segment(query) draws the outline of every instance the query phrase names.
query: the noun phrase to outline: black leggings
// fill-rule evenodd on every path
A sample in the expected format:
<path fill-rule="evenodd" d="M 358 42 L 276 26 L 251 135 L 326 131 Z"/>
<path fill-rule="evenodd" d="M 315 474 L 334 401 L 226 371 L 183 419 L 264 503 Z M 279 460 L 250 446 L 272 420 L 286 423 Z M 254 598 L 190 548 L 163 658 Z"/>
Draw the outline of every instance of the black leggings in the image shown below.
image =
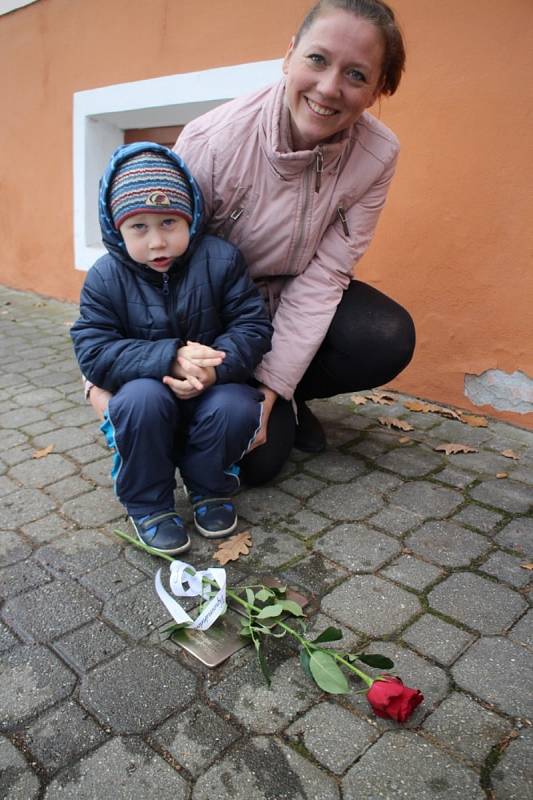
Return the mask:
<path fill-rule="evenodd" d="M 297 402 L 334 396 L 338 394 L 372 388 L 388 383 L 407 366 L 413 355 L 415 344 L 415 329 L 411 316 L 403 307 L 374 288 L 359 281 L 353 281 L 344 293 L 323 342 L 294 393 Z M 243 458 L 241 462 L 242 477 L 247 486 L 259 485 L 274 478 L 282 468 L 294 444 L 295 420 L 291 402 L 279 398 L 274 406 L 269 422 L 267 443 Z"/>

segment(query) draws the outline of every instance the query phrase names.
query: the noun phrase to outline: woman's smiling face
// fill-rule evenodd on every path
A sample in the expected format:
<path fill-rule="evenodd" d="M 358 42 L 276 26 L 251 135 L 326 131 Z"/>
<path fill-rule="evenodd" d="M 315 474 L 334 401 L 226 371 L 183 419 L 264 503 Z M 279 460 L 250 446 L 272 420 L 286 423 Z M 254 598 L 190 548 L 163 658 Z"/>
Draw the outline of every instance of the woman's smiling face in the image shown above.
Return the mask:
<path fill-rule="evenodd" d="M 363 112 L 374 103 L 380 92 L 382 81 L 382 67 L 384 55 L 384 43 L 379 29 L 370 22 L 344 10 L 337 9 L 322 13 L 302 36 L 297 45 L 292 41 L 284 60 L 283 69 L 286 76 L 286 94 L 290 117 L 294 150 L 311 149 L 354 124 Z"/>

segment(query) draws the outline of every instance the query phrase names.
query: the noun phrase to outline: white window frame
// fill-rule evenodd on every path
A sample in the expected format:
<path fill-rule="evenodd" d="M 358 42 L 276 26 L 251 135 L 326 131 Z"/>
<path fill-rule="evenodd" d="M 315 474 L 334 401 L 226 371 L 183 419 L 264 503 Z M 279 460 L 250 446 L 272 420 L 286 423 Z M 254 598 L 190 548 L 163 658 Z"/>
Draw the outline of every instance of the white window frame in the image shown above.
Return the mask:
<path fill-rule="evenodd" d="M 182 125 L 223 102 L 276 81 L 281 75 L 281 59 L 267 60 L 108 86 L 75 93 L 73 99 L 73 149 L 74 253 L 75 269 L 86 271 L 105 250 L 101 242 L 98 218 L 98 183 L 110 156 L 114 149 L 124 142 L 124 129 Z"/>

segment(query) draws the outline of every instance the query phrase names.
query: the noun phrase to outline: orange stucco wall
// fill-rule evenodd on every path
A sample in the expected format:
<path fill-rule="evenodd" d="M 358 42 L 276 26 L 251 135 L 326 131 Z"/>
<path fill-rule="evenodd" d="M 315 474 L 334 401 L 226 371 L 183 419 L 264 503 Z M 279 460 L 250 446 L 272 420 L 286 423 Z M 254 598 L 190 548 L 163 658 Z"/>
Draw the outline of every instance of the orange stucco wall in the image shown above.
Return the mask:
<path fill-rule="evenodd" d="M 439 0 L 395 0 L 394 5 L 404 29 L 408 47 L 408 70 L 398 94 L 373 110 L 402 140 L 402 155 L 389 200 L 370 251 L 361 262 L 358 274 L 411 309 L 419 332 L 415 360 L 396 383 L 396 389 L 474 410 L 464 395 L 464 374 L 496 369 L 533 375 L 532 339 L 533 329 L 533 231 L 531 204 L 533 177 L 533 3 L 529 0 Z M 89 3 L 69 0 L 42 0 L 0 18 L 0 99 L 3 111 L 0 132 L 0 232 L 2 247 L 0 283 L 65 299 L 76 299 L 84 276 L 73 269 L 72 216 L 72 95 L 77 91 L 112 84 L 281 56 L 310 0 L 208 0 L 93 0 Z M 496 415 L 533 428 L 533 416 L 501 412 Z"/>

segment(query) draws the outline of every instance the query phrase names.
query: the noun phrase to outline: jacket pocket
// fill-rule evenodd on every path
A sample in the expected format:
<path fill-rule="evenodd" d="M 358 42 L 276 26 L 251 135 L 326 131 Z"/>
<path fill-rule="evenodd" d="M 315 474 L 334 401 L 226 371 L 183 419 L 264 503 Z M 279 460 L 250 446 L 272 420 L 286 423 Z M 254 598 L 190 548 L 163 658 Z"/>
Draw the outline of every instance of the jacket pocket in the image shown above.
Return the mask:
<path fill-rule="evenodd" d="M 258 195 L 249 187 L 238 187 L 225 211 L 216 231 L 216 235 L 238 246 L 245 236 L 245 232 L 252 218 L 253 212 L 257 202 Z"/>

